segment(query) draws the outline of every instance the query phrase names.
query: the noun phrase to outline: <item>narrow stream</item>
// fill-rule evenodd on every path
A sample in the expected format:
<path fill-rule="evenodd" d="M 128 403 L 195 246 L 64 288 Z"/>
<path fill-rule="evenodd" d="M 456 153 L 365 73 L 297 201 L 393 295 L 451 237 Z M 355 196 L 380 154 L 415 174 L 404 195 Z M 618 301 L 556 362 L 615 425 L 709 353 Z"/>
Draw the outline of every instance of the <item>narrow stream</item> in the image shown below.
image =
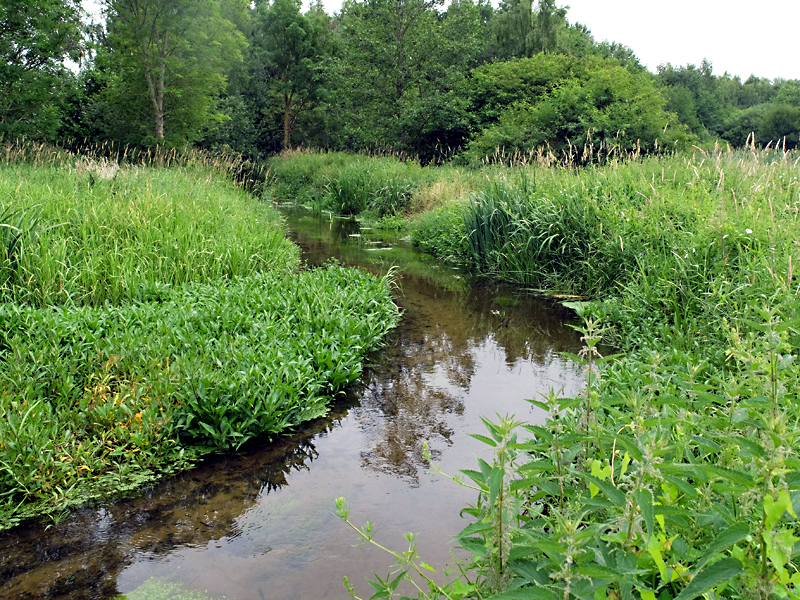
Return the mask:
<path fill-rule="evenodd" d="M 399 265 L 397 302 L 405 312 L 400 327 L 373 358 L 360 383 L 335 403 L 329 415 L 276 443 L 242 456 L 216 457 L 192 470 L 144 490 L 143 496 L 81 511 L 51 527 L 22 527 L 0 534 L 0 598 L 106 598 L 140 589 L 175 581 L 185 590 L 199 590 L 211 597 L 244 600 L 349 598 L 341 579 L 346 574 L 362 598 L 373 594 L 365 580 L 375 572 L 386 577 L 393 560 L 375 549 L 354 546 L 358 537 L 335 516 L 334 498 L 344 495 L 351 507 L 351 519 L 360 524 L 370 519 L 378 524 L 377 541 L 396 550 L 405 550 L 404 531 L 419 532 L 418 547 L 426 562 L 438 567 L 453 563 L 452 537 L 469 522 L 459 517 L 459 509 L 475 501 L 475 493 L 429 472 L 422 453 L 425 441 L 445 473 L 475 467 L 475 456 L 490 456 L 485 447 L 467 434 L 484 432 L 481 416 L 512 413 L 531 421 L 542 420 L 543 413 L 525 401 L 554 388 L 569 394 L 580 390 L 580 374 L 558 354 L 579 349 L 578 334 L 563 325 L 568 311 L 521 290 L 499 286 L 473 286 L 460 271 L 419 253 L 405 243 L 381 232 L 360 230 L 357 223 L 286 213 L 292 239 L 300 245 L 310 267 L 332 258 L 379 273 Z"/>

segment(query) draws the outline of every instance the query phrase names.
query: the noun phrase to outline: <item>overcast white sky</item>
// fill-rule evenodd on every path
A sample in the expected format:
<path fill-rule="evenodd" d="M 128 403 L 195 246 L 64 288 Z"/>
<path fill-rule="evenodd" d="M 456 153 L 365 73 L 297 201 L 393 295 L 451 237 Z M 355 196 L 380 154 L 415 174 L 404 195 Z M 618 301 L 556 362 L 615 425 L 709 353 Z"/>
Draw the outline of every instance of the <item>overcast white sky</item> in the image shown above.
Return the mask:
<path fill-rule="evenodd" d="M 620 42 L 632 48 L 641 61 L 654 73 L 659 64 L 669 62 L 676 66 L 692 63 L 698 66 L 705 57 L 712 62 L 716 74 L 727 72 L 745 79 L 752 74 L 770 78 L 800 79 L 800 0 L 683 0 L 574 0 L 563 2 L 556 0 L 559 6 L 568 5 L 568 20 L 587 25 L 596 39 Z M 342 0 L 322 0 L 330 15 L 341 10 Z M 87 11 L 97 4 L 96 0 L 83 0 Z"/>

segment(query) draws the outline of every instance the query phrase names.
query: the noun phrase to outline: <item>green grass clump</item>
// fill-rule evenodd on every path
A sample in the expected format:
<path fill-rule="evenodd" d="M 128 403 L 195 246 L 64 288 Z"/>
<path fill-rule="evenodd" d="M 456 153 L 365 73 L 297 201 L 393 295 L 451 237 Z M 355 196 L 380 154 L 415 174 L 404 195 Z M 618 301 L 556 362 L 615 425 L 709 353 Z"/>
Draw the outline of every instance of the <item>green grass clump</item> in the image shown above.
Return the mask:
<path fill-rule="evenodd" d="M 0 165 L 0 214 L 7 214 L 0 242 L 0 298 L 42 305 L 72 303 L 95 305 L 135 298 L 157 283 L 207 282 L 271 270 L 292 271 L 299 263 L 299 250 L 286 239 L 275 212 L 235 188 L 221 173 L 193 167 L 166 169 L 127 167 L 107 172 L 108 179 L 78 163 L 70 168 L 21 162 Z"/>
<path fill-rule="evenodd" d="M 374 157 L 341 153 L 323 153 L 307 151 L 293 151 L 270 159 L 267 196 L 273 200 L 307 206 L 317 211 L 329 211 L 336 214 L 353 215 L 363 214 L 369 218 L 378 219 L 387 216 L 417 214 L 464 197 L 480 185 L 481 177 L 479 171 L 466 171 L 449 167 L 421 167 L 418 163 L 390 156 Z"/>

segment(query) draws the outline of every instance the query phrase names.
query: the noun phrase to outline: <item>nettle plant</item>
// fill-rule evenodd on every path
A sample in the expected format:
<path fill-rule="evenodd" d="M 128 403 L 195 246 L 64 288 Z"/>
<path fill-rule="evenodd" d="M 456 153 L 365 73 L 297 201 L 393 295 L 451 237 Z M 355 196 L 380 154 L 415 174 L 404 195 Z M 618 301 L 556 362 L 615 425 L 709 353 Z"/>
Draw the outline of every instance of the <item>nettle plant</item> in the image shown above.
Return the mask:
<path fill-rule="evenodd" d="M 587 349 L 579 358 L 587 372 L 587 386 L 583 397 L 563 399 L 555 392 L 532 402 L 550 413 L 545 425 L 526 425 L 508 416 L 485 422 L 489 434 L 474 436 L 494 449 L 494 458 L 452 479 L 477 489 L 478 502 L 464 511 L 475 520 L 456 537 L 460 545 L 474 554 L 474 563 L 464 566 L 458 581 L 441 586 L 420 587 L 419 598 L 491 598 L 495 600 L 601 599 L 688 600 L 695 598 L 800 598 L 800 573 L 795 565 L 800 559 L 800 459 L 797 452 L 800 430 L 794 395 L 798 374 L 788 335 L 798 322 L 784 319 L 775 297 L 765 299 L 757 321 L 742 321 L 747 333 L 728 325 L 729 352 L 725 370 L 682 351 L 639 350 L 598 369 L 600 328 L 596 315 L 584 314 L 583 334 Z M 393 577 L 412 579 L 414 555 L 405 555 Z M 375 586 L 375 598 L 392 598 L 396 586 Z"/>

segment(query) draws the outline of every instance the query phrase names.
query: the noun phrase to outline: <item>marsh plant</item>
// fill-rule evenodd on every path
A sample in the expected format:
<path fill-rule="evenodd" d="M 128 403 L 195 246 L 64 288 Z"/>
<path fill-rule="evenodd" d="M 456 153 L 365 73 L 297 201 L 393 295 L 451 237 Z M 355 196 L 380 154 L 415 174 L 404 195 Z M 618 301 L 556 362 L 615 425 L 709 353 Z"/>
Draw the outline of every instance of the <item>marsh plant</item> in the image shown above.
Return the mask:
<path fill-rule="evenodd" d="M 753 148 L 746 153 L 710 152 L 569 172 L 537 173 L 536 180 L 520 173 L 489 184 L 482 194 L 436 218 L 441 226 L 454 228 L 440 239 L 462 232 L 462 262 L 487 275 L 553 291 L 574 291 L 596 299 L 571 305 L 579 314 L 584 351 L 571 357 L 586 372 L 586 387 L 578 398 L 561 398 L 557 392 L 531 402 L 549 414 L 543 425 L 522 424 L 510 416 L 486 422 L 488 435 L 478 436 L 495 455 L 455 479 L 476 488 L 476 503 L 462 512 L 473 519 L 456 539 L 473 557 L 458 587 L 446 588 L 450 598 L 690 600 L 694 598 L 800 598 L 800 445 L 799 386 L 800 305 L 793 267 L 797 260 L 798 160 L 792 153 L 760 153 Z M 426 241 L 436 248 L 436 229 L 425 228 Z M 599 356 L 603 344 L 615 346 L 618 355 Z"/>

